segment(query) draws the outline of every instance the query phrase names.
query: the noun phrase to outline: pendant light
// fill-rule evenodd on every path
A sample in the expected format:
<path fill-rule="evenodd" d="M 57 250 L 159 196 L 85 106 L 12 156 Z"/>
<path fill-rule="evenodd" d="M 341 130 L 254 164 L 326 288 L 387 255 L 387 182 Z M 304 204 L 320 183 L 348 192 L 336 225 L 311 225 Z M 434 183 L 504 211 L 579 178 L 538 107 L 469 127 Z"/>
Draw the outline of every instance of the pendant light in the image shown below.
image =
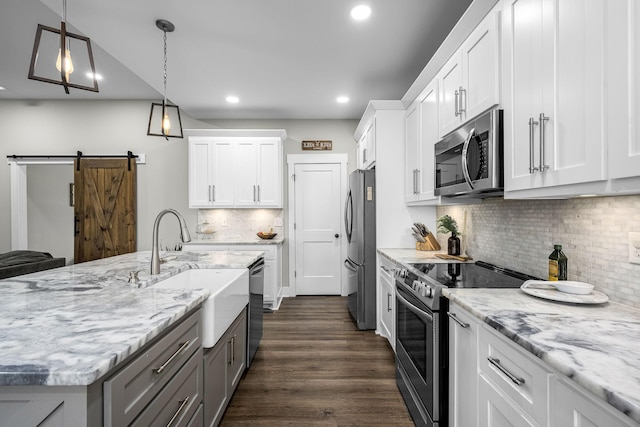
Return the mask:
<path fill-rule="evenodd" d="M 69 94 L 69 88 L 73 88 L 97 92 L 99 92 L 91 46 L 90 38 L 66 31 L 66 0 L 63 0 L 62 21 L 59 29 L 38 24 L 30 65 L 28 79 L 36 80 L 64 86 L 65 93 Z M 73 48 L 73 58 L 70 54 Z"/>
<path fill-rule="evenodd" d="M 170 105 L 167 101 L 166 91 L 167 81 L 167 32 L 174 32 L 175 26 L 170 22 L 163 19 L 156 20 L 156 26 L 163 31 L 164 53 L 164 90 L 162 103 L 152 103 L 150 115 L 147 135 L 158 136 L 164 136 L 167 140 L 172 137 L 183 138 L 183 134 L 179 109 L 178 105 Z"/>

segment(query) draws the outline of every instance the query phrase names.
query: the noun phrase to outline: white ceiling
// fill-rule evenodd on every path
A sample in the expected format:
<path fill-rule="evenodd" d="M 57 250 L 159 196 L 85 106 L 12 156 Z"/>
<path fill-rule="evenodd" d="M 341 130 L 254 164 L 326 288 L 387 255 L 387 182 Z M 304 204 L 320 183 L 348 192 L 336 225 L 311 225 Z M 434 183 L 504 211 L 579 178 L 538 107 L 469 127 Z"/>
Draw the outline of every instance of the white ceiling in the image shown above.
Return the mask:
<path fill-rule="evenodd" d="M 104 76 L 98 94 L 71 88 L 71 95 L 65 95 L 63 87 L 26 79 L 37 25 L 59 26 L 63 0 L 2 0 L 0 8 L 0 85 L 8 89 L 0 92 L 1 99 L 156 99 L 162 92 L 162 31 L 155 26 L 155 20 L 161 18 L 171 21 L 176 27 L 175 32 L 168 34 L 168 97 L 191 117 L 204 119 L 359 119 L 370 99 L 401 99 L 471 1 L 467 0 L 85 0 L 67 0 L 67 20 L 70 30 L 91 37 L 97 71 Z M 373 16 L 366 22 L 354 22 L 349 15 L 350 7 L 360 3 L 370 4 Z M 229 104 L 224 100 L 230 93 L 240 98 L 239 104 Z M 338 95 L 349 96 L 349 104 L 336 104 Z"/>

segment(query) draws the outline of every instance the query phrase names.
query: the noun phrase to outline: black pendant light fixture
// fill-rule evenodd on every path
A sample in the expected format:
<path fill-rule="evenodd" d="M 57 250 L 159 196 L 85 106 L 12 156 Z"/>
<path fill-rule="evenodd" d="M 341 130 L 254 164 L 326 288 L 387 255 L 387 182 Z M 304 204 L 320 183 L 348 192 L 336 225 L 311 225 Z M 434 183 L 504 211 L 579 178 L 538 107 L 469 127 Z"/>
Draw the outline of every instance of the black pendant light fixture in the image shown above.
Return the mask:
<path fill-rule="evenodd" d="M 95 92 L 99 92 L 91 46 L 90 38 L 66 31 L 66 0 L 63 0 L 63 11 L 60 29 L 38 24 L 29 70 L 28 78 L 53 84 L 62 85 L 66 93 L 69 94 L 69 88 L 75 88 Z M 71 55 L 73 50 L 73 60 Z"/>
<path fill-rule="evenodd" d="M 183 134 L 179 109 L 178 105 L 170 105 L 167 101 L 166 91 L 167 81 L 167 32 L 174 32 L 175 26 L 170 22 L 163 19 L 156 20 L 156 26 L 163 31 L 164 51 L 164 91 L 162 103 L 152 103 L 150 115 L 147 135 L 156 136 L 164 136 L 167 140 L 172 137 L 179 138 L 183 138 Z"/>

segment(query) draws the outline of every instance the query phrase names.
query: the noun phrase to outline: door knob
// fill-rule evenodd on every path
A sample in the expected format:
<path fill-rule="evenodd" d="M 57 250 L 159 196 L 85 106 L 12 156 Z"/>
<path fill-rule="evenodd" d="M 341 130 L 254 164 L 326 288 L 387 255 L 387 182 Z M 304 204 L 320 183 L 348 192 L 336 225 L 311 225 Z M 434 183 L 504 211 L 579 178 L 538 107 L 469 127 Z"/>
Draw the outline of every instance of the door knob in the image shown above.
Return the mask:
<path fill-rule="evenodd" d="M 335 234 L 334 238 L 335 236 L 335 238 L 339 238 L 339 234 Z"/>

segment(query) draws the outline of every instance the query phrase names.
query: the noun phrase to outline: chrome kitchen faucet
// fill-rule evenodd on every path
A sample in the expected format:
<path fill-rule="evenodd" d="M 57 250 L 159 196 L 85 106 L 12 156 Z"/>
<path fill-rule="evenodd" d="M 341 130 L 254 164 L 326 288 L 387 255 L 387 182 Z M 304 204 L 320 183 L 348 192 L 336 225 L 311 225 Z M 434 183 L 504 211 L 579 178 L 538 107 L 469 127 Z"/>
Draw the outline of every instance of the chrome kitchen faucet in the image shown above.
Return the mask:
<path fill-rule="evenodd" d="M 180 235 L 182 242 L 186 243 L 192 241 L 187 227 L 186 222 L 182 215 L 174 209 L 165 209 L 159 213 L 154 222 L 153 235 L 152 250 L 150 274 L 155 275 L 160 274 L 160 266 L 161 262 L 159 254 L 159 250 L 158 233 L 160 221 L 163 216 L 168 213 L 174 214 L 177 218 L 180 224 Z"/>

